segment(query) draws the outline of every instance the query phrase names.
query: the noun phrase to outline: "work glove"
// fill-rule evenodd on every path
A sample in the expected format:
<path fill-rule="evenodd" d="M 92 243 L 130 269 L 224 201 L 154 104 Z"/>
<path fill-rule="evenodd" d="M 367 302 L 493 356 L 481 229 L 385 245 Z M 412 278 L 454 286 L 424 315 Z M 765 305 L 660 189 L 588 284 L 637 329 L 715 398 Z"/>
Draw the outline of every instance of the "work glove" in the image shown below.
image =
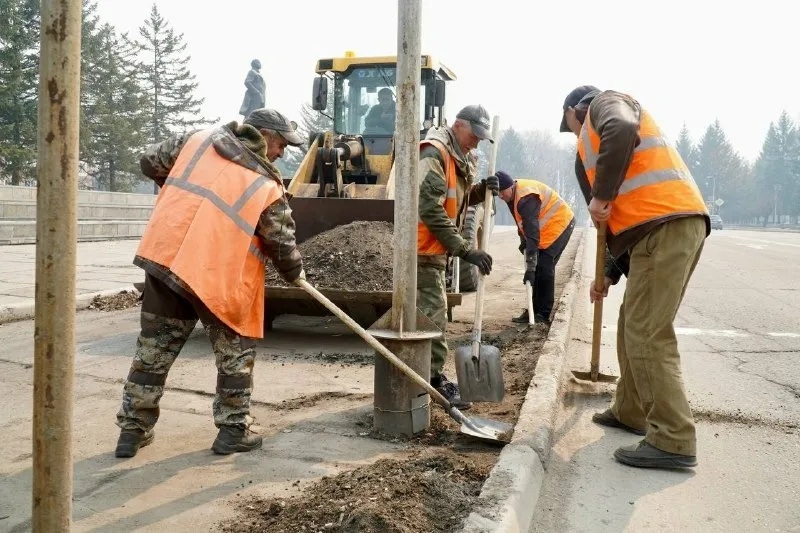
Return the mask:
<path fill-rule="evenodd" d="M 300 279 L 305 280 L 306 276 L 303 268 L 301 263 L 296 267 L 280 273 L 288 283 L 294 283 Z"/>
<path fill-rule="evenodd" d="M 518 249 L 521 254 L 524 254 L 527 246 L 525 241 L 523 240 L 522 240 L 519 245 Z"/>
<path fill-rule="evenodd" d="M 499 179 L 495 174 L 484 179 L 483 182 L 484 186 L 490 190 L 494 196 L 498 196 L 499 186 Z"/>
<path fill-rule="evenodd" d="M 523 283 L 524 285 L 527 281 L 528 282 L 533 286 L 534 286 L 535 278 L 535 270 L 526 270 L 523 279 Z"/>
<path fill-rule="evenodd" d="M 491 272 L 492 264 L 492 259 L 490 255 L 483 251 L 479 250 L 470 250 L 461 257 L 466 261 L 477 266 L 482 275 L 487 275 Z"/>

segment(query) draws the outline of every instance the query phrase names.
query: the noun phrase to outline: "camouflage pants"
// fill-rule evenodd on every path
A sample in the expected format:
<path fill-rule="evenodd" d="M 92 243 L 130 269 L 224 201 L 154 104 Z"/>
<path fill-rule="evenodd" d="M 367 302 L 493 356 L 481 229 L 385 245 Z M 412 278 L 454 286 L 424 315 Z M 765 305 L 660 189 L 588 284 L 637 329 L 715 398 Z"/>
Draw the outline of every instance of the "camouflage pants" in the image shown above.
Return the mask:
<path fill-rule="evenodd" d="M 446 337 L 447 316 L 446 283 L 444 268 L 422 263 L 417 266 L 417 306 L 421 312 L 431 319 L 442 332 L 442 336 L 433 340 L 431 348 L 431 378 L 441 375 L 448 351 Z"/>
<path fill-rule="evenodd" d="M 213 404 L 214 421 L 216 426 L 230 425 L 245 426 L 252 392 L 252 374 L 255 358 L 255 340 L 242 337 L 218 320 L 202 305 L 185 299 L 156 278 L 147 274 L 141 314 L 141 331 L 137 341 L 137 348 L 123 391 L 122 405 L 117 415 L 117 425 L 122 429 L 134 429 L 149 430 L 156 424 L 160 413 L 159 404 L 170 368 L 200 319 L 211 341 L 218 369 L 216 395 Z"/>

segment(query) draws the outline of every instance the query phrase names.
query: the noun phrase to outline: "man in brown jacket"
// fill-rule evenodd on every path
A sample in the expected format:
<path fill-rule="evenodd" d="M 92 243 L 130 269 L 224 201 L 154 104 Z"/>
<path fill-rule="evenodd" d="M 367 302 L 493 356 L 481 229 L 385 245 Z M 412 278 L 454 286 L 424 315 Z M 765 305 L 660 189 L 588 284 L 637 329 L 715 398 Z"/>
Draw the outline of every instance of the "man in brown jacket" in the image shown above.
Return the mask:
<path fill-rule="evenodd" d="M 592 86 L 581 86 L 570 92 L 563 105 L 562 132 L 572 132 L 579 138 L 575 172 L 593 220 L 608 225 L 608 266 L 603 280 L 594 280 L 590 293 L 591 301 L 603 298 L 624 273 L 627 278 L 624 298 L 618 314 L 617 351 L 621 374 L 611 408 L 592 417 L 596 423 L 646 436 L 639 444 L 619 448 L 614 455 L 623 464 L 640 467 L 691 467 L 697 465 L 695 426 L 682 380 L 680 360 L 673 323 L 693 271 L 699 260 L 705 239 L 710 232 L 710 220 L 701 195 L 687 167 L 646 110 L 630 96 L 614 91 L 602 91 Z"/>

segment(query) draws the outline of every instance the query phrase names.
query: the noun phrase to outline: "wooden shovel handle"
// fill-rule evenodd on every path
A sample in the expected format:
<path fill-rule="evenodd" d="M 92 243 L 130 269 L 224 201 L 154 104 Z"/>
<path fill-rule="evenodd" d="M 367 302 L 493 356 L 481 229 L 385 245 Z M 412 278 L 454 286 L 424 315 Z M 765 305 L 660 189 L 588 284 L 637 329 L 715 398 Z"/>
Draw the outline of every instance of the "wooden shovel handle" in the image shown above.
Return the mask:
<path fill-rule="evenodd" d="M 592 380 L 596 380 L 599 372 L 599 362 L 601 341 L 602 327 L 603 297 L 594 302 L 592 345 L 591 364 L 590 368 Z M 607 223 L 604 221 L 597 223 L 597 237 L 595 271 L 595 283 L 603 283 L 605 275 L 606 239 Z"/>
<path fill-rule="evenodd" d="M 472 358 L 479 361 L 484 300 L 485 276 L 481 273 L 479 273 L 476 295 L 476 307 L 472 337 Z M 479 250 L 487 252 L 492 212 L 492 200 L 493 196 L 491 191 L 487 186 L 483 206 L 483 217 L 481 237 L 479 243 Z"/>
<path fill-rule="evenodd" d="M 449 401 L 427 381 L 390 351 L 349 316 L 304 279 L 297 279 L 294 283 L 304 290 L 343 322 L 373 348 L 414 382 L 425 390 L 436 402 L 449 411 L 452 406 Z"/>

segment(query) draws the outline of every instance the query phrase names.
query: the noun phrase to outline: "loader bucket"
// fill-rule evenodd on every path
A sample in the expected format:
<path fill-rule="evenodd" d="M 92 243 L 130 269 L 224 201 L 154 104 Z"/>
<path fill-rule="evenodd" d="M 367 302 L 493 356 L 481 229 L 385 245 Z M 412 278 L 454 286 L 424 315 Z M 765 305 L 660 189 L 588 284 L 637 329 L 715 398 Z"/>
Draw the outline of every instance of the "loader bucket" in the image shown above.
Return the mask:
<path fill-rule="evenodd" d="M 338 226 L 343 225 L 356 221 L 379 221 L 394 222 L 394 200 L 349 198 L 293 197 L 290 201 L 292 216 L 296 224 L 296 242 L 300 243 L 313 236 Z"/>

